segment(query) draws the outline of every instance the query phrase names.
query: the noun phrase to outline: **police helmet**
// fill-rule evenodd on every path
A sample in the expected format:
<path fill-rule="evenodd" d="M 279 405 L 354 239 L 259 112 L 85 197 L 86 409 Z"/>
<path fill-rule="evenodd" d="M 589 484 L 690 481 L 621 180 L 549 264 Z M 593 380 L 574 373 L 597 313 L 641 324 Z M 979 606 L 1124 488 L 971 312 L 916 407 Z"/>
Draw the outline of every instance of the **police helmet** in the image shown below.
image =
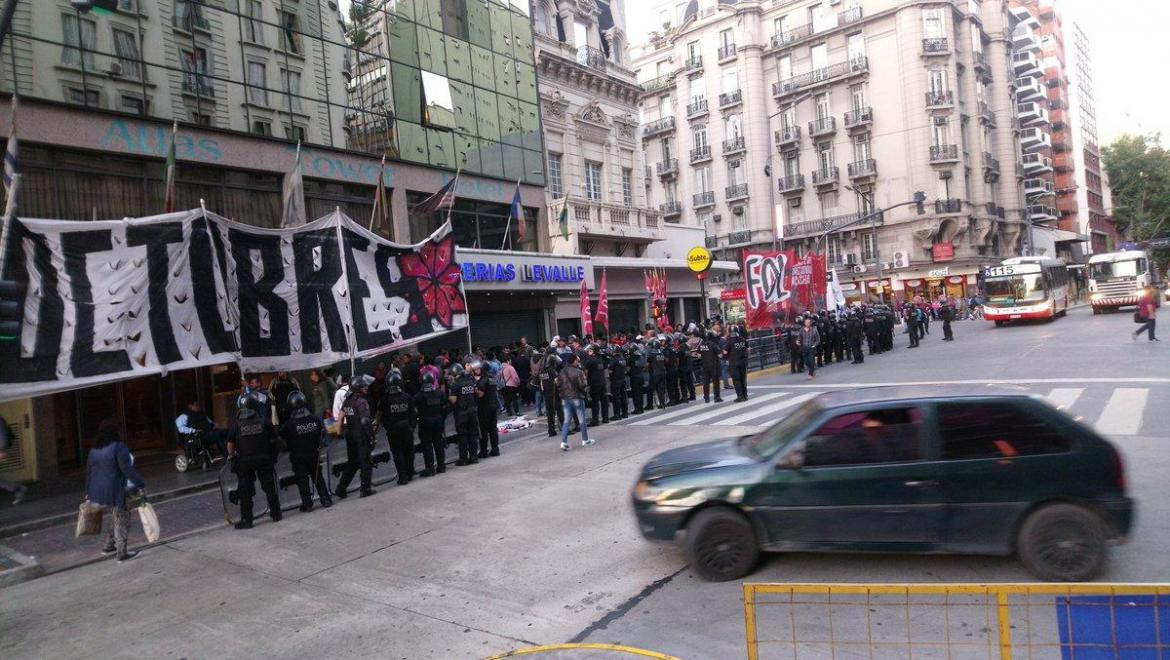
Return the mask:
<path fill-rule="evenodd" d="M 362 374 L 353 378 L 352 386 L 355 391 L 362 392 L 366 391 L 374 382 L 374 378 L 367 374 Z"/>
<path fill-rule="evenodd" d="M 247 392 L 239 397 L 237 401 L 237 418 L 242 420 L 257 417 L 260 409 L 264 408 L 264 402 L 253 392 Z"/>
<path fill-rule="evenodd" d="M 739 337 L 741 334 L 741 330 L 739 326 L 737 325 L 733 325 L 731 329 L 731 332 L 732 336 Z"/>
<path fill-rule="evenodd" d="M 307 408 L 307 401 L 305 395 L 299 390 L 294 390 L 287 396 L 287 405 L 289 409 L 295 410 L 305 408 Z"/>
<path fill-rule="evenodd" d="M 463 365 L 459 363 L 454 363 L 450 368 L 450 372 L 452 376 L 457 378 L 461 377 L 465 375 L 466 371 Z"/>
<path fill-rule="evenodd" d="M 466 367 L 469 370 L 476 373 L 482 372 L 483 368 L 483 363 L 477 360 L 476 361 L 472 361 L 467 364 Z"/>
<path fill-rule="evenodd" d="M 421 380 L 422 389 L 425 391 L 433 391 L 436 387 L 436 380 L 433 373 L 428 372 L 422 375 Z"/>
<path fill-rule="evenodd" d="M 386 380 L 387 387 L 390 392 L 396 394 L 401 392 L 403 381 L 402 376 L 399 370 L 395 369 L 389 374 Z"/>

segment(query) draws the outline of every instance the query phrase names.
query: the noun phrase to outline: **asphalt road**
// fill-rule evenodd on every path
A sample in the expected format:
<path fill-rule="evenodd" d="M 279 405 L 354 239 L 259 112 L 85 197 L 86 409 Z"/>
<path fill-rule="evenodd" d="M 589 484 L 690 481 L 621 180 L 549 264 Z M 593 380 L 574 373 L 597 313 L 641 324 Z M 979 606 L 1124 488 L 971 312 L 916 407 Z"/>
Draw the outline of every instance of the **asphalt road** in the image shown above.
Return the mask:
<path fill-rule="evenodd" d="M 265 522 L 247 533 L 226 529 L 205 495 L 175 500 L 174 507 L 190 507 L 191 529 L 212 528 L 153 548 L 126 565 L 103 561 L 6 589 L 0 601 L 0 657 L 13 658 L 75 655 L 209 657 L 230 656 L 473 658 L 531 645 L 577 641 L 625 644 L 690 658 L 731 658 L 744 656 L 741 582 L 714 584 L 699 581 L 688 569 L 679 548 L 642 541 L 629 511 L 628 492 L 642 463 L 663 449 L 750 431 L 780 417 L 794 401 L 827 389 L 906 382 L 934 383 L 944 391 L 951 383 L 992 382 L 1048 395 L 1108 434 L 1124 454 L 1139 515 L 1131 542 L 1115 549 L 1103 580 L 1164 581 L 1168 569 L 1164 549 L 1170 541 L 1170 512 L 1163 486 L 1168 463 L 1161 446 L 1170 438 L 1170 343 L 1132 342 L 1129 314 L 1093 316 L 1083 308 L 1054 323 L 998 328 L 984 322 L 956 322 L 956 343 L 942 343 L 937 325 L 919 350 L 905 350 L 906 338 L 898 335 L 895 352 L 869 358 L 863 366 L 831 365 L 813 381 L 783 373 L 753 381 L 749 404 L 695 405 L 597 428 L 595 446 L 562 453 L 540 433 L 507 443 L 503 456 L 405 487 L 383 486 L 378 495 L 309 514 L 290 513 L 279 525 Z M 1002 558 L 787 554 L 765 557 L 751 581 L 974 582 L 1031 580 L 1013 560 Z M 91 555 L 100 543 L 90 540 L 73 551 Z M 160 506 L 164 526 L 177 524 L 172 514 Z"/>

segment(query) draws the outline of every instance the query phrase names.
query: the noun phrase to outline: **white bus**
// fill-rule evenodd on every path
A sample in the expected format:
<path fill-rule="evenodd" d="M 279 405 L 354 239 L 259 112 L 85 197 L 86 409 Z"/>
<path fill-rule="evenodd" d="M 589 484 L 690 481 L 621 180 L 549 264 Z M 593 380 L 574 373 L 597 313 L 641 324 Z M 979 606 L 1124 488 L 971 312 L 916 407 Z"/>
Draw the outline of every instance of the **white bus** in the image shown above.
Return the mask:
<path fill-rule="evenodd" d="M 1068 270 L 1063 260 L 1043 257 L 1013 257 L 1005 260 L 999 265 L 986 268 L 984 275 L 984 288 L 986 296 L 984 307 L 985 318 L 1000 326 L 1011 321 L 1041 319 L 1051 320 L 1067 313 L 1069 302 Z"/>
<path fill-rule="evenodd" d="M 1154 267 L 1146 251 L 1140 250 L 1125 250 L 1127 251 L 1091 255 L 1088 264 L 1088 279 L 1091 306 L 1094 314 L 1099 314 L 1106 310 L 1115 310 L 1124 306 L 1137 306 L 1140 297 L 1157 279 Z"/>

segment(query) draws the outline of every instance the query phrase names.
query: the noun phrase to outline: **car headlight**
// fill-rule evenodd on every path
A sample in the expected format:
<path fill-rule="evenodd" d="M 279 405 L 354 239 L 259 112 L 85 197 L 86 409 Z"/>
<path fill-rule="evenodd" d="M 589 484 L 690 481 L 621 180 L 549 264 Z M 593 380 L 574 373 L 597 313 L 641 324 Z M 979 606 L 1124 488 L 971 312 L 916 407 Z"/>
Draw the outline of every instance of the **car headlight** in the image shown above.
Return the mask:
<path fill-rule="evenodd" d="M 653 502 L 666 491 L 666 490 L 655 486 L 646 480 L 641 480 L 636 485 L 633 492 L 633 497 L 637 500 L 647 502 Z"/>

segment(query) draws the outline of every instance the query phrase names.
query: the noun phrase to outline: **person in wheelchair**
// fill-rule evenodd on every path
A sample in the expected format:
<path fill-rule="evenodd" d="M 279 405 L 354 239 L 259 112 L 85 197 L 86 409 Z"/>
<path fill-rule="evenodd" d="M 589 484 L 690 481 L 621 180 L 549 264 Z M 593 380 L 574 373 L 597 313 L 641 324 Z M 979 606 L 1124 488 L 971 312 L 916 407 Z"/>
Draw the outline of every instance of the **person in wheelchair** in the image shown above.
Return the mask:
<path fill-rule="evenodd" d="M 197 401 L 191 401 L 185 411 L 176 418 L 175 423 L 180 439 L 184 446 L 195 445 L 192 454 L 197 456 L 201 451 L 206 450 L 211 460 L 226 457 L 227 453 L 226 446 L 227 431 L 217 427 L 208 415 L 202 411 L 201 404 Z"/>

